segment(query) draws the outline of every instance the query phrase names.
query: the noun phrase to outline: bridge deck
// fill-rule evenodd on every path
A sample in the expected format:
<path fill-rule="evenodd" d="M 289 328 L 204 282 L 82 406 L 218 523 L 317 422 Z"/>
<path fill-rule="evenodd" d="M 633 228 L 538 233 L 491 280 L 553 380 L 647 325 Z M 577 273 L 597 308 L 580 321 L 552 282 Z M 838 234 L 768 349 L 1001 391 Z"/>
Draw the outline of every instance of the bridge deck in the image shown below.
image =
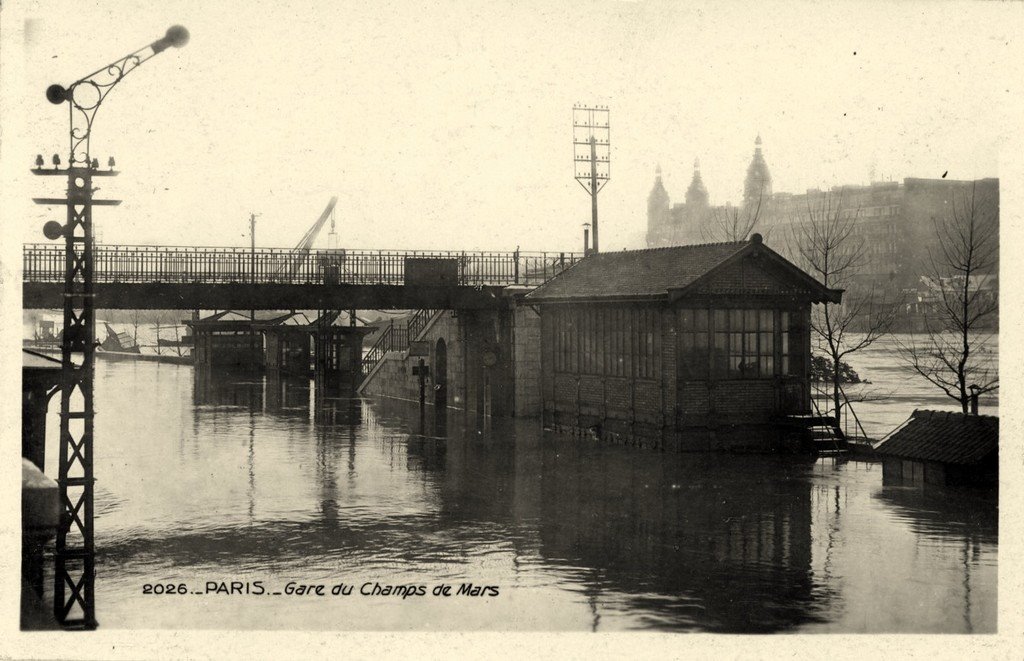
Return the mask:
<path fill-rule="evenodd" d="M 289 249 L 265 249 L 96 245 L 93 251 L 93 278 L 97 308 L 193 309 L 198 308 L 314 309 L 319 308 L 476 308 L 497 306 L 496 290 L 511 285 L 539 285 L 580 260 L 580 253 L 444 251 L 320 250 L 298 257 Z M 65 261 L 62 244 L 26 244 L 23 249 L 23 291 L 25 308 L 61 307 Z M 405 272 L 410 265 L 418 266 L 420 275 Z"/>

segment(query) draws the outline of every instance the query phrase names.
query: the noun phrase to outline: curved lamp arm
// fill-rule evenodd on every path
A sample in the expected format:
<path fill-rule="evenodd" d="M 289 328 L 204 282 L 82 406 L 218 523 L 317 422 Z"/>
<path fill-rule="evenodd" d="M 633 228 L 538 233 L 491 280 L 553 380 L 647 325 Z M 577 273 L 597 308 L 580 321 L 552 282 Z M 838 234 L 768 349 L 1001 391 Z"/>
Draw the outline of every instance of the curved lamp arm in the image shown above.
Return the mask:
<path fill-rule="evenodd" d="M 188 30 L 182 26 L 176 25 L 168 29 L 162 38 L 76 81 L 66 88 L 58 84 L 51 85 L 46 92 L 47 99 L 54 104 L 69 103 L 70 131 L 69 167 L 89 167 L 90 161 L 89 151 L 92 123 L 96 112 L 110 90 L 129 73 L 150 58 L 172 46 L 178 48 L 184 46 L 189 40 Z"/>

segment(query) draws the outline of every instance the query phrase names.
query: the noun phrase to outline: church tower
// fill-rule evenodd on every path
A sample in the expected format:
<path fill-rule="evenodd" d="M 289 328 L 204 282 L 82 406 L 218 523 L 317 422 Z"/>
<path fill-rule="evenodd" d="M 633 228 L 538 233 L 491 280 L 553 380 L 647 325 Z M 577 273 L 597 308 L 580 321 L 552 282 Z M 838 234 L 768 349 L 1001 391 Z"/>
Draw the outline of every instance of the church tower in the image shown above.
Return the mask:
<path fill-rule="evenodd" d="M 744 185 L 743 200 L 743 207 L 749 210 L 757 207 L 760 197 L 762 207 L 769 202 L 772 194 L 772 179 L 762 153 L 762 141 L 759 134 L 755 142 L 755 151 L 751 162 L 748 168 Z"/>
<path fill-rule="evenodd" d="M 648 226 L 646 239 L 648 247 L 654 247 L 662 245 L 663 237 L 667 231 L 670 224 L 669 197 L 667 192 L 662 183 L 662 171 L 659 164 L 656 169 L 656 179 L 653 187 L 648 197 L 648 203 L 647 214 Z"/>
<path fill-rule="evenodd" d="M 693 177 L 685 196 L 686 205 L 695 209 L 709 206 L 709 201 L 708 192 L 701 178 L 699 159 L 695 159 Z"/>

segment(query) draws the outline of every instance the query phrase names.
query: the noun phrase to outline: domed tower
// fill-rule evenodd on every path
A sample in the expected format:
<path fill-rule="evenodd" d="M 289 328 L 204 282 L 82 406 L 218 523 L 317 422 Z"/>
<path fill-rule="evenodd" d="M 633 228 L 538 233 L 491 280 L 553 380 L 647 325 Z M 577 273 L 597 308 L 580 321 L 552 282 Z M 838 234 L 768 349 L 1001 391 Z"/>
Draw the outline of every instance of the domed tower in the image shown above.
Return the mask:
<path fill-rule="evenodd" d="M 656 169 L 656 180 L 648 198 L 647 216 L 648 226 L 646 239 L 648 247 L 654 247 L 659 245 L 668 227 L 670 219 L 669 206 L 670 202 L 668 194 L 662 183 L 662 171 L 659 164 Z"/>
<path fill-rule="evenodd" d="M 695 159 L 693 177 L 690 185 L 686 193 L 685 201 L 687 206 L 695 208 L 703 207 L 707 207 L 709 203 L 709 199 L 708 192 L 701 178 L 699 159 Z"/>
<path fill-rule="evenodd" d="M 757 208 L 759 198 L 761 198 L 762 205 L 768 201 L 772 194 L 772 179 L 762 153 L 762 141 L 759 134 L 755 141 L 755 151 L 747 172 L 744 186 L 743 203 L 745 209 Z"/>

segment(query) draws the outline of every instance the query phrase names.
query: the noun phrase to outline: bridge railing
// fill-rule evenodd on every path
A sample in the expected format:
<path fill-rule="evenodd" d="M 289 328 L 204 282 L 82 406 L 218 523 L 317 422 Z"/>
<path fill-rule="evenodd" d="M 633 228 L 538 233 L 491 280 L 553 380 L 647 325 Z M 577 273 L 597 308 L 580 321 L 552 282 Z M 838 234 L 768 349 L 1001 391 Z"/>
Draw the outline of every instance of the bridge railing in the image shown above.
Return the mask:
<path fill-rule="evenodd" d="M 317 250 L 298 256 L 291 249 L 259 248 L 254 251 L 244 248 L 95 245 L 93 281 L 99 283 L 245 283 L 268 284 L 405 284 L 406 259 L 425 258 L 451 260 L 457 267 L 459 285 L 539 285 L 579 261 L 583 255 L 569 252 L 403 251 L 375 250 Z M 27 244 L 23 246 L 24 282 L 63 282 L 64 266 L 64 246 L 53 244 Z"/>

